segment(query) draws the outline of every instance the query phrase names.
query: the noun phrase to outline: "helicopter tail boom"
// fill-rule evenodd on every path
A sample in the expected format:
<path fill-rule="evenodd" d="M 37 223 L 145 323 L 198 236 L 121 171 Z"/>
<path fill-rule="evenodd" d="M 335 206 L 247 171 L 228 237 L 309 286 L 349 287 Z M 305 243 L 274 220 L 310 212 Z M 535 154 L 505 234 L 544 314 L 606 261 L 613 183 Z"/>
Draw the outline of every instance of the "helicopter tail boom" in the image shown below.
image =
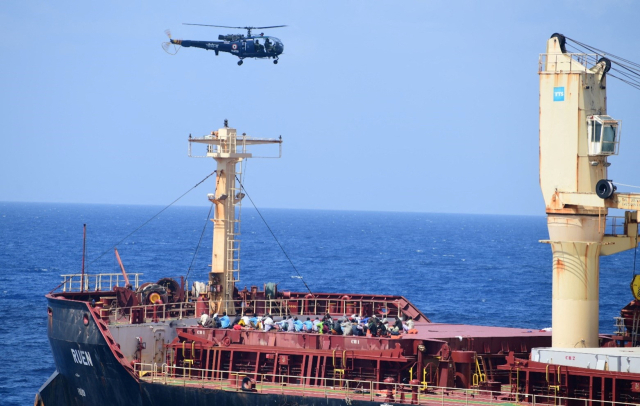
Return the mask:
<path fill-rule="evenodd" d="M 203 41 L 181 40 L 173 40 L 172 38 L 171 43 L 185 47 L 193 47 L 200 48 L 208 50 L 222 50 L 221 46 L 225 43 L 221 41 Z"/>

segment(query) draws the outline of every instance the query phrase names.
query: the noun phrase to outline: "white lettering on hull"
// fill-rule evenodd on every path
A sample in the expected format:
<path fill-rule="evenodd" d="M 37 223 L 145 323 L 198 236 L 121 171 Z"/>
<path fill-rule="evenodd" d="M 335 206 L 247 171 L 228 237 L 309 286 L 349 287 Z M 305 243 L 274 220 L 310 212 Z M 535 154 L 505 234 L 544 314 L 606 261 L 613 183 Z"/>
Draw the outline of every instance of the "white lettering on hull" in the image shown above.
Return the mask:
<path fill-rule="evenodd" d="M 88 366 L 93 366 L 92 360 L 88 351 L 77 350 L 71 349 L 72 356 L 75 363 Z"/>

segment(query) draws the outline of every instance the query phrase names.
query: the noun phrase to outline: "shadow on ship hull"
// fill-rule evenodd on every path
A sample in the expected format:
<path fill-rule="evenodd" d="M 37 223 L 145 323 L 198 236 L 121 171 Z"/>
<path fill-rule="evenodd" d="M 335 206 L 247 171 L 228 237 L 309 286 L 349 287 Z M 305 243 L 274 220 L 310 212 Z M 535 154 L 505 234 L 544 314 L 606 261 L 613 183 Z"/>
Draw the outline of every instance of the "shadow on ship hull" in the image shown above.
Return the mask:
<path fill-rule="evenodd" d="M 79 301 L 65 300 L 58 300 L 48 297 L 48 335 L 57 370 L 42 387 L 36 397 L 36 405 L 39 397 L 44 405 L 112 405 L 116 404 L 139 405 L 143 404 L 138 383 L 126 367 L 126 361 L 120 362 L 117 358 L 120 353 L 115 342 L 108 344 L 107 339 L 111 338 L 106 325 L 103 332 L 93 317 L 88 303 Z"/>

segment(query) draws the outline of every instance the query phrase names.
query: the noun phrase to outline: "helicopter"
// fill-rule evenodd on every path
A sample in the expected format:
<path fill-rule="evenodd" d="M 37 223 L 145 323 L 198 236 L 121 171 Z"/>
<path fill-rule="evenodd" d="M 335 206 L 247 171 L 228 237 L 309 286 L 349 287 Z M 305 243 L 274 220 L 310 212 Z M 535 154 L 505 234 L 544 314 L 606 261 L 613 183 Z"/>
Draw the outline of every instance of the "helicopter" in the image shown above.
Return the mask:
<path fill-rule="evenodd" d="M 217 56 L 222 52 L 227 52 L 237 56 L 240 60 L 236 63 L 241 66 L 244 58 L 273 58 L 274 65 L 278 63 L 279 57 L 283 52 L 284 46 L 281 40 L 272 36 L 265 36 L 263 32 L 258 35 L 252 35 L 252 30 L 258 30 L 274 28 L 286 27 L 286 25 L 259 27 L 234 27 L 214 25 L 183 23 L 183 25 L 187 25 L 239 29 L 246 29 L 248 34 L 238 34 L 218 35 L 218 41 L 200 41 L 173 39 L 169 30 L 164 31 L 169 38 L 169 42 L 163 42 L 162 47 L 168 53 L 174 55 L 178 52 L 179 47 L 192 47 L 201 48 L 207 50 L 213 50 Z"/>

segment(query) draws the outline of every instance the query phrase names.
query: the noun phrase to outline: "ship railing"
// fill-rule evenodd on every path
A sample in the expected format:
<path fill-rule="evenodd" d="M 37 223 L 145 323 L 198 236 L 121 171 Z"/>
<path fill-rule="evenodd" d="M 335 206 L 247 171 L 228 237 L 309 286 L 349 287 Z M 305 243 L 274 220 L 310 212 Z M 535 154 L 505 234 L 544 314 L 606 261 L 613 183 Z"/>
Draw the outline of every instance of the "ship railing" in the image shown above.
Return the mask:
<path fill-rule="evenodd" d="M 310 376 L 290 375 L 195 368 L 192 364 L 180 367 L 173 365 L 150 363 L 134 363 L 134 371 L 140 380 L 154 384 L 169 385 L 215 390 L 308 397 L 317 397 L 345 399 L 349 405 L 353 401 L 366 401 L 383 403 L 454 406 L 467 405 L 510 405 L 527 403 L 533 406 L 537 404 L 564 406 L 591 406 L 593 401 L 597 401 L 599 406 L 640 406 L 640 404 L 629 401 L 614 402 L 605 400 L 559 396 L 555 394 L 524 394 L 511 392 L 510 385 L 503 385 L 499 391 L 474 388 L 458 388 L 433 386 L 425 382 L 414 384 L 366 380 L 345 379 L 343 373 L 331 378 L 322 378 Z"/>
<path fill-rule="evenodd" d="M 625 319 L 622 317 L 614 317 L 614 327 L 615 329 L 613 334 L 616 335 L 625 335 L 626 333 L 626 328 Z"/>
<path fill-rule="evenodd" d="M 229 308 L 239 309 L 241 315 L 250 314 L 256 314 L 261 315 L 266 313 L 279 316 L 316 316 L 328 313 L 334 316 L 338 315 L 349 316 L 353 315 L 365 317 L 373 314 L 380 317 L 397 317 L 402 314 L 401 305 L 395 300 L 371 299 L 313 298 L 278 298 L 276 299 L 248 299 L 245 303 L 241 300 L 235 300 L 229 304 Z"/>
<path fill-rule="evenodd" d="M 85 291 L 89 292 L 94 291 L 108 291 L 112 290 L 114 286 L 124 287 L 125 283 L 124 276 L 120 273 L 102 273 L 100 274 L 72 274 L 60 275 L 63 279 L 62 286 L 64 292 L 76 292 Z M 143 273 L 133 273 L 128 274 L 129 280 L 135 289 L 137 289 L 140 283 L 140 277 Z"/>
<path fill-rule="evenodd" d="M 607 235 L 626 235 L 625 228 L 625 216 L 606 216 L 605 233 Z"/>
<path fill-rule="evenodd" d="M 277 299 L 259 299 L 251 300 L 246 303 L 236 300 L 228 303 L 230 308 L 240 309 L 239 315 L 252 314 L 262 315 L 266 313 L 279 317 L 292 316 L 304 317 L 321 316 L 328 312 L 334 316 L 339 315 L 348 317 L 352 315 L 363 317 L 370 316 L 372 313 L 379 317 L 397 317 L 402 314 L 401 306 L 393 300 L 360 300 L 317 298 L 297 298 L 293 299 L 279 298 Z M 162 321 L 197 317 L 201 317 L 201 310 L 198 315 L 196 301 L 175 303 L 142 305 L 126 307 L 114 307 L 102 309 L 103 320 L 118 324 L 122 323 L 137 324 L 152 321 Z M 208 306 L 205 301 L 204 311 L 208 311 Z"/>
<path fill-rule="evenodd" d="M 101 310 L 102 319 L 113 324 L 138 324 L 150 322 L 162 322 L 170 320 L 193 318 L 196 317 L 195 302 L 178 302 L 176 303 L 142 305 L 123 307 L 116 306 L 108 309 L 106 308 Z"/>
<path fill-rule="evenodd" d="M 596 54 L 571 53 L 555 54 L 548 54 L 544 53 L 539 55 L 539 73 L 543 73 L 550 74 L 562 72 L 574 72 L 578 73 L 583 72 L 587 72 L 594 67 L 601 56 Z"/>

